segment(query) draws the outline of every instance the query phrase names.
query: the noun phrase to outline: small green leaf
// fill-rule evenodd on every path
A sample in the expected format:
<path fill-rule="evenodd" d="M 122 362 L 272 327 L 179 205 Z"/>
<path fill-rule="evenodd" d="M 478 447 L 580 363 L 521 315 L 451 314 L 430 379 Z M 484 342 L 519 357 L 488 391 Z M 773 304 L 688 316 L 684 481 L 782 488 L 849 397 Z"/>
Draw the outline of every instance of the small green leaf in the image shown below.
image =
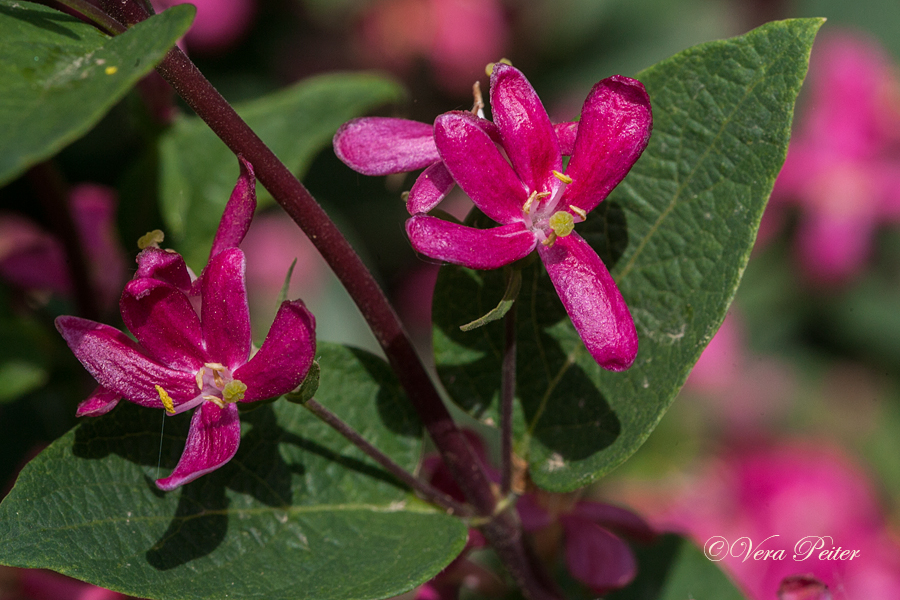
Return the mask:
<path fill-rule="evenodd" d="M 617 592 L 604 596 L 604 600 L 684 600 L 690 598 L 724 600 L 745 600 L 744 596 L 718 567 L 718 563 L 711 561 L 690 541 L 673 534 L 662 535 L 652 546 L 635 546 L 638 563 L 638 577 L 632 584 Z"/>
<path fill-rule="evenodd" d="M 267 600 L 382 598 L 397 595 L 431 578 L 459 554 L 468 538 L 464 523 L 410 499 L 409 492 L 381 468 L 301 406 L 281 401 L 242 415 L 242 441 L 237 455 L 227 465 L 173 492 L 159 492 L 152 480 L 169 472 L 182 452 L 189 415 L 166 417 L 159 467 L 162 412 L 124 402 L 108 415 L 88 420 L 53 444 L 24 468 L 12 492 L 0 505 L 0 564 L 47 568 L 137 597 L 192 599 L 245 598 Z M 321 382 L 318 399 L 406 469 L 415 469 L 421 450 L 421 427 L 387 364 L 375 355 L 330 344 L 320 344 Z"/>
<path fill-rule="evenodd" d="M 518 296 L 521 286 L 522 277 L 520 269 L 510 269 L 507 274 L 507 286 L 502 298 L 496 307 L 483 316 L 469 323 L 460 326 L 460 330 L 464 332 L 468 332 L 483 326 L 489 323 L 503 318 L 509 311 Z"/>
<path fill-rule="evenodd" d="M 822 19 L 801 19 L 771 23 L 740 37 L 696 46 L 639 74 L 651 97 L 655 129 L 648 148 L 622 184 L 577 229 L 609 267 L 635 319 L 640 347 L 635 364 L 623 374 L 604 371 L 591 358 L 570 322 L 541 264 L 524 269 L 517 311 L 518 335 L 516 451 L 529 461 L 532 478 L 539 486 L 556 491 L 569 491 L 591 483 L 626 460 L 644 442 L 668 408 L 700 354 L 724 318 L 749 257 L 765 205 L 786 154 L 794 103 L 807 69 L 810 49 Z M 457 326 L 485 313 L 502 292 L 505 283 L 499 271 L 478 272 L 456 267 L 443 267 L 434 296 L 434 346 L 439 375 L 456 403 L 479 419 L 497 422 L 503 328 L 492 324 L 470 333 L 461 333 Z"/>
<path fill-rule="evenodd" d="M 0 186 L 15 178 L 30 166 L 53 155 L 93 127 L 128 91 L 138 80 L 152 69 L 190 26 L 195 12 L 193 6 L 176 6 L 135 26 L 119 36 L 110 37 L 73 17 L 35 3 L 0 0 L 0 109 Z"/>
<path fill-rule="evenodd" d="M 295 174 L 302 176 L 318 152 L 328 144 L 341 124 L 378 106 L 397 100 L 403 91 L 394 81 L 369 73 L 345 73 L 313 77 L 288 88 L 249 102 L 235 105 L 235 109 L 254 131 Z M 204 264 L 221 215 L 237 177 L 237 162 L 233 154 L 202 120 L 196 117 L 182 117 L 161 139 L 160 201 L 170 241 L 185 257 L 189 264 L 199 268 Z M 258 200 L 262 206 L 272 198 L 267 193 L 260 193 Z"/>

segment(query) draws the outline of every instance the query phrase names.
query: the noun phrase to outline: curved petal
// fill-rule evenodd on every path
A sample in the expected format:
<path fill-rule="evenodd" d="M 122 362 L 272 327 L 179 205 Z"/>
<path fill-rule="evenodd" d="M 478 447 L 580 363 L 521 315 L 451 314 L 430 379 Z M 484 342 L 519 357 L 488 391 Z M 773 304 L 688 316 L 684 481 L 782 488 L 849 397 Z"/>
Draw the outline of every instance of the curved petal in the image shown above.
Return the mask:
<path fill-rule="evenodd" d="M 297 300 L 283 302 L 267 335 L 260 349 L 250 360 L 235 371 L 233 377 L 248 386 L 242 402 L 251 402 L 276 397 L 295 389 L 306 377 L 315 355 L 315 319 L 302 302 Z"/>
<path fill-rule="evenodd" d="M 590 501 L 578 501 L 570 514 L 587 519 L 627 537 L 647 542 L 651 541 L 656 537 L 656 533 L 648 523 L 638 515 L 626 509 L 608 504 Z"/>
<path fill-rule="evenodd" d="M 407 209 L 410 215 L 426 213 L 434 209 L 453 188 L 456 183 L 443 162 L 438 162 L 427 168 L 417 179 L 411 190 L 407 200 Z"/>
<path fill-rule="evenodd" d="M 171 369 L 160 364 L 148 356 L 129 338 L 119 331 L 109 326 L 73 316 L 61 316 L 56 319 L 55 324 L 76 357 L 94 378 L 107 390 L 139 405 L 163 409 L 156 386 L 161 386 L 172 398 L 175 405 L 181 405 L 194 399 L 197 389 L 193 373 Z"/>
<path fill-rule="evenodd" d="M 431 258 L 475 269 L 495 269 L 526 256 L 533 250 L 537 242 L 535 235 L 520 223 L 515 223 L 489 229 L 477 229 L 425 215 L 417 215 L 407 220 L 406 230 L 413 247 L 416 251 Z"/>
<path fill-rule="evenodd" d="M 224 210 L 211 248 L 210 259 L 227 248 L 237 248 L 247 233 L 256 207 L 256 179 L 252 165 L 240 156 L 238 156 L 240 167 L 239 177 Z"/>
<path fill-rule="evenodd" d="M 612 277 L 597 254 L 576 232 L 559 239 L 550 247 L 538 245 L 539 253 L 557 292 L 576 329 L 591 355 L 601 367 L 613 371 L 621 371 L 629 368 L 635 359 L 638 347 L 638 341 L 633 319 Z"/>
<path fill-rule="evenodd" d="M 597 595 L 623 587 L 634 579 L 637 569 L 636 560 L 629 546 L 616 536 L 594 523 L 576 517 L 562 516 L 560 520 L 564 528 L 566 541 L 566 561 L 570 574 L 593 590 Z"/>
<path fill-rule="evenodd" d="M 433 130 L 431 125 L 410 120 L 378 117 L 365 117 L 351 120 L 340 127 L 333 138 L 334 150 L 339 159 L 355 171 L 367 175 L 384 175 L 412 171 L 426 167 L 440 160 L 433 136 Z"/>
<path fill-rule="evenodd" d="M 136 260 L 138 268 L 134 278 L 152 278 L 168 283 L 185 293 L 190 293 L 192 286 L 192 279 L 183 257 L 175 251 L 149 247 L 139 253 Z"/>
<path fill-rule="evenodd" d="M 76 417 L 89 416 L 93 417 L 102 415 L 108 413 L 117 405 L 121 398 L 118 394 L 107 389 L 102 386 L 98 386 L 89 397 L 79 404 L 76 411 Z"/>
<path fill-rule="evenodd" d="M 208 357 L 214 362 L 218 362 L 233 370 L 247 361 L 250 352 L 251 338 L 249 308 L 245 283 L 245 260 L 243 252 L 235 247 L 223 251 L 211 259 L 204 272 L 201 281 L 201 323 Z"/>
<path fill-rule="evenodd" d="M 557 136 L 561 154 L 564 156 L 570 156 L 574 153 L 575 140 L 577 136 L 578 126 L 578 122 L 563 122 L 554 125 L 554 130 Z"/>
<path fill-rule="evenodd" d="M 516 503 L 516 507 L 523 529 L 527 532 L 534 532 L 544 528 L 554 523 L 554 517 L 542 507 L 538 503 L 534 494 L 530 493 L 526 493 L 520 497 Z"/>
<path fill-rule="evenodd" d="M 197 371 L 207 360 L 203 345 L 200 320 L 186 295 L 172 286 L 156 279 L 142 278 L 130 281 L 126 286 L 120 301 L 121 313 L 126 326 L 150 355 L 162 364 L 174 369 Z"/>
<path fill-rule="evenodd" d="M 528 197 L 525 186 L 490 137 L 478 123 L 478 119 L 469 113 L 456 111 L 440 115 L 435 122 L 434 138 L 441 156 L 449 172 L 461 187 L 484 214 L 503 225 L 522 219 L 522 208 Z"/>
<path fill-rule="evenodd" d="M 176 467 L 170 476 L 156 481 L 156 486 L 165 491 L 170 491 L 220 467 L 229 461 L 237 452 L 240 440 L 240 422 L 236 404 L 227 404 L 223 409 L 208 401 L 202 403 L 193 415 L 184 451 Z"/>
<path fill-rule="evenodd" d="M 493 119 L 500 129 L 503 145 L 515 170 L 531 191 L 546 192 L 555 192 L 561 182 L 552 175 L 552 170 L 561 171 L 562 167 L 560 150 L 553 126 L 536 92 L 522 73 L 514 67 L 501 63 L 495 63 L 492 74 L 490 94 Z"/>
<path fill-rule="evenodd" d="M 652 114 L 649 97 L 640 81 L 621 76 L 614 76 L 598 82 L 588 95 L 583 107 L 572 157 L 565 173 L 574 180 L 564 191 L 563 205 L 574 205 L 586 211 L 594 209 L 625 176 L 639 157 L 648 143 L 652 127 Z"/>

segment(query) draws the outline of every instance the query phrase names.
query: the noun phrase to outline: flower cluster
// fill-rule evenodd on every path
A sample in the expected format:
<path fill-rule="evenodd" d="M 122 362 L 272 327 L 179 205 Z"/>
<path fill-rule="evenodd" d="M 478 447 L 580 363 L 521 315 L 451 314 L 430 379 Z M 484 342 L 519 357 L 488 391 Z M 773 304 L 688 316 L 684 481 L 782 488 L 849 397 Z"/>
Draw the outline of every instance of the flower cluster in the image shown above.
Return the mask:
<path fill-rule="evenodd" d="M 253 402 L 276 397 L 296 388 L 304 380 L 315 354 L 315 320 L 301 301 L 284 301 L 261 348 L 251 358 L 251 333 L 245 278 L 245 258 L 238 246 L 247 231 L 255 208 L 255 179 L 251 165 L 242 160 L 240 177 L 227 205 L 212 247 L 209 262 L 199 277 L 194 278 L 180 255 L 151 245 L 139 253 L 137 274 L 126 286 L 120 301 L 122 319 L 138 343 L 113 327 L 73 316 L 58 317 L 56 324 L 71 350 L 100 385 L 92 395 L 78 406 L 78 416 L 95 416 L 108 412 L 123 398 L 142 406 L 164 409 L 170 415 L 194 409 L 184 453 L 172 474 L 155 482 L 163 490 L 174 489 L 222 466 L 236 454 L 241 436 L 237 402 Z"/>
<path fill-rule="evenodd" d="M 603 368 L 618 371 L 629 368 L 636 357 L 638 342 L 633 319 L 610 273 L 596 253 L 574 230 L 625 176 L 646 147 L 653 125 L 648 95 L 639 81 L 615 75 L 594 85 L 583 106 L 580 122 L 552 124 L 537 94 L 522 73 L 510 65 L 498 63 L 492 69 L 490 99 L 494 122 L 468 112 L 454 111 L 438 116 L 433 126 L 399 119 L 363 118 L 346 123 L 334 137 L 335 153 L 350 167 L 364 174 L 379 175 L 424 169 L 411 190 L 406 204 L 411 216 L 405 227 L 414 249 L 431 258 L 475 269 L 494 269 L 518 260 L 537 250 L 563 304 L 591 355 Z M 497 228 L 477 229 L 428 215 L 457 183 L 484 214 L 500 224 Z M 572 156 L 564 169 L 562 156 Z"/>

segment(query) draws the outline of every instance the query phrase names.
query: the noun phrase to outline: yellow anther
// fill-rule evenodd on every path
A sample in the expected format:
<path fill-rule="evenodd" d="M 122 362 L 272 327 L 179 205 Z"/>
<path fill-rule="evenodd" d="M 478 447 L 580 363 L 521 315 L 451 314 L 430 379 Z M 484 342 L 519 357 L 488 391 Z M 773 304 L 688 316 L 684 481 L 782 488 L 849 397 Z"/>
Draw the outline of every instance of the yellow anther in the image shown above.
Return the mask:
<path fill-rule="evenodd" d="M 580 217 L 582 221 L 586 220 L 587 215 L 586 211 L 580 208 L 573 205 L 569 205 L 569 208 Z"/>
<path fill-rule="evenodd" d="M 480 87 L 480 82 L 476 81 L 473 85 L 473 95 L 474 99 L 473 106 L 471 110 L 471 114 L 478 116 L 484 116 L 481 112 L 485 106 L 482 93 Z"/>
<path fill-rule="evenodd" d="M 553 170 L 552 173 L 555 177 L 561 181 L 566 184 L 570 184 L 574 181 L 572 178 L 565 174 L 555 170 Z"/>
<path fill-rule="evenodd" d="M 231 403 L 237 402 L 243 399 L 247 388 L 247 386 L 239 380 L 233 380 L 223 387 L 223 401 Z"/>
<path fill-rule="evenodd" d="M 571 234 L 574 229 L 575 224 L 573 215 L 566 211 L 558 211 L 551 216 L 549 220 L 549 225 L 555 234 L 560 237 L 565 237 Z"/>
<path fill-rule="evenodd" d="M 160 243 L 164 242 L 164 235 L 163 231 L 157 229 L 147 233 L 139 238 L 137 242 L 138 247 L 142 250 L 150 247 L 154 247 L 158 248 Z"/>
<path fill-rule="evenodd" d="M 159 395 L 161 401 L 166 411 L 170 414 L 175 414 L 174 404 L 173 400 L 165 390 L 159 385 L 155 385 L 155 388 Z"/>
<path fill-rule="evenodd" d="M 221 363 L 217 363 L 209 362 L 210 363 L 205 363 L 204 366 L 209 368 L 215 371 L 220 371 L 225 370 L 226 367 L 222 364 Z"/>
<path fill-rule="evenodd" d="M 220 408 L 225 408 L 225 403 L 222 398 L 212 395 L 203 395 L 202 398 L 215 404 Z"/>
<path fill-rule="evenodd" d="M 539 193 L 534 190 L 523 205 L 523 211 L 525 214 L 529 214 L 532 205 L 535 200 L 539 200 L 538 201 L 551 195 L 550 192 L 543 192 Z"/>
<path fill-rule="evenodd" d="M 544 240 L 541 243 L 549 248 L 553 245 L 555 241 L 558 236 L 557 236 L 556 232 L 552 231 L 551 231 L 550 235 Z"/>
<path fill-rule="evenodd" d="M 211 369 L 213 374 L 214 385 L 220 389 L 224 386 L 224 381 L 220 373 L 226 369 L 226 367 L 220 363 L 205 363 L 204 366 Z"/>
<path fill-rule="evenodd" d="M 199 371 L 196 373 L 195 378 L 198 389 L 202 391 L 203 387 L 203 377 L 205 373 L 205 368 L 201 367 Z"/>
<path fill-rule="evenodd" d="M 485 71 L 488 76 L 492 75 L 494 67 L 497 63 L 489 63 L 486 67 Z M 512 62 L 506 58 L 502 58 L 497 62 L 504 64 L 512 66 Z"/>

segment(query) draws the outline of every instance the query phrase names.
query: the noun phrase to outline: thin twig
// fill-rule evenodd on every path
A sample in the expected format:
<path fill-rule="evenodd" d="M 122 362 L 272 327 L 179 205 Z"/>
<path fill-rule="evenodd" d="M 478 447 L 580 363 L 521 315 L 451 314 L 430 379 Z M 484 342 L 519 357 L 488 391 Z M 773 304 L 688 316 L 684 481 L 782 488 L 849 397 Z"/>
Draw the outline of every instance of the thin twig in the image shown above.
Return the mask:
<path fill-rule="evenodd" d="M 360 449 L 398 479 L 412 489 L 416 491 L 426 500 L 440 506 L 461 517 L 470 517 L 475 516 L 472 508 L 457 501 L 443 492 L 435 488 L 429 483 L 412 474 L 396 463 L 392 459 L 370 443 L 355 430 L 329 410 L 314 399 L 311 399 L 302 404 L 306 408 L 322 421 L 334 429 Z"/>
<path fill-rule="evenodd" d="M 122 33 L 128 29 L 118 21 L 86 0 L 50 0 L 38 3 L 49 5 L 60 5 L 68 8 L 92 23 L 105 32 L 114 36 Z"/>

